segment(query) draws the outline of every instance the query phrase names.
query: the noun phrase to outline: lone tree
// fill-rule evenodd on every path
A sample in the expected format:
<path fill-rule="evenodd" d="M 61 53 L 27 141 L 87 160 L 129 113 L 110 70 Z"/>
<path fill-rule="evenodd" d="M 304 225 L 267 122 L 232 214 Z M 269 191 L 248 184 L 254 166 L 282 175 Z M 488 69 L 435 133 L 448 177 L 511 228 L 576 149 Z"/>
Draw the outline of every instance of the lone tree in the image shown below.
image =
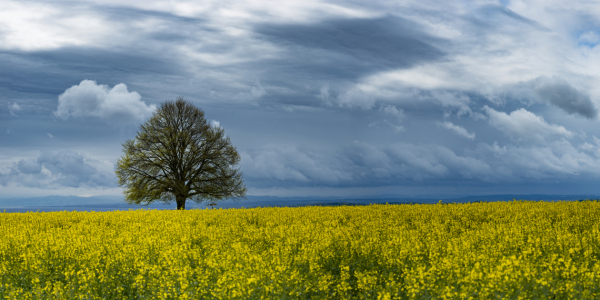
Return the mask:
<path fill-rule="evenodd" d="M 182 98 L 176 100 L 164 102 L 148 121 L 142 125 L 135 139 L 126 141 L 123 145 L 124 154 L 117 163 L 116 173 L 119 179 L 119 185 L 125 187 L 126 203 L 147 205 L 155 201 L 170 202 L 176 200 L 178 210 L 184 210 L 188 198 L 198 203 L 208 199 L 211 203 L 228 198 L 244 198 L 246 190 L 243 181 L 241 172 L 236 166 L 241 158 L 222 128 L 208 124 L 202 110 Z"/>

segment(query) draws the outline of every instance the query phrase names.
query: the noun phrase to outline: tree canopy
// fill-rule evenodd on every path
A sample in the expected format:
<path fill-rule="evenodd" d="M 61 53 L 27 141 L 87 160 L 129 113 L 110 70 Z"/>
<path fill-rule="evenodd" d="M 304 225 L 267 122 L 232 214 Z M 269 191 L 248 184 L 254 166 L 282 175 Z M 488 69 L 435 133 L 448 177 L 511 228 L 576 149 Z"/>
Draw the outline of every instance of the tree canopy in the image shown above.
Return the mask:
<path fill-rule="evenodd" d="M 236 149 L 225 135 L 223 129 L 218 126 L 211 126 L 204 117 L 204 112 L 181 97 L 176 100 L 164 102 L 148 121 L 140 127 L 135 139 L 126 141 L 123 145 L 124 154 L 117 163 L 116 173 L 119 179 L 119 185 L 126 187 L 125 194 L 127 203 L 138 204 L 149 204 L 155 201 L 171 202 L 175 199 L 178 209 L 185 209 L 186 200 L 190 199 L 198 203 L 207 200 L 213 202 L 230 198 L 244 198 L 246 190 L 243 182 L 242 173 L 236 166 L 240 162 L 240 157 Z"/>

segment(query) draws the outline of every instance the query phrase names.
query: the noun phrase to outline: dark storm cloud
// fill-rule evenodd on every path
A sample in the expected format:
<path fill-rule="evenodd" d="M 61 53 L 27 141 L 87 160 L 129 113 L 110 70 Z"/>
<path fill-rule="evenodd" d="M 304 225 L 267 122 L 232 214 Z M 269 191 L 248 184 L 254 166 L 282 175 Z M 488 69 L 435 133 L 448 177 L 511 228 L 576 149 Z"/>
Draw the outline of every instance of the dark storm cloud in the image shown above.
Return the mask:
<path fill-rule="evenodd" d="M 564 79 L 557 77 L 547 78 L 549 77 L 539 77 L 534 82 L 534 88 L 537 94 L 542 100 L 547 101 L 568 113 L 582 116 L 589 119 L 597 118 L 598 110 L 592 102 L 589 95 L 584 92 L 578 90 L 572 86 Z"/>
<path fill-rule="evenodd" d="M 56 153 L 45 153 L 36 159 L 23 159 L 15 163 L 2 173 L 0 171 L 0 184 L 4 185 L 11 184 L 19 186 L 42 188 L 56 188 L 71 187 L 75 188 L 82 187 L 90 187 L 94 188 L 103 187 L 107 188 L 116 186 L 116 178 L 114 174 L 91 164 L 98 162 L 85 159 L 78 152 L 67 150 Z"/>
<path fill-rule="evenodd" d="M 86 73 L 118 72 L 151 73 L 166 75 L 181 74 L 180 67 L 175 59 L 168 57 L 166 52 L 159 56 L 144 49 L 136 49 L 127 47 L 123 49 L 99 49 L 80 47 L 71 47 L 58 50 L 53 50 L 33 52 L 28 53 L 30 59 L 42 63 L 60 66 L 62 70 Z"/>
<path fill-rule="evenodd" d="M 176 61 L 166 57 L 158 57 L 141 53 L 133 53 L 129 51 L 119 51 L 88 48 L 60 48 L 62 49 L 31 52 L 8 52 L 0 53 L 0 88 L 5 88 L 17 92 L 44 94 L 56 96 L 72 85 L 78 83 L 84 79 L 91 79 L 110 84 L 118 84 L 118 81 L 131 74 L 145 75 L 150 74 L 159 74 L 163 76 L 182 74 Z"/>
<path fill-rule="evenodd" d="M 336 19 L 313 24 L 302 25 L 292 24 L 283 25 L 273 24 L 266 24 L 255 27 L 255 32 L 279 46 L 286 53 L 279 59 L 268 61 L 266 67 L 273 74 L 263 80 L 268 83 L 293 84 L 299 80 L 306 83 L 322 80 L 337 82 L 356 79 L 378 71 L 409 67 L 422 63 L 436 61 L 444 58 L 445 53 L 437 46 L 445 42 L 429 36 L 422 31 L 418 25 L 402 18 L 390 17 L 370 19 Z M 273 76 L 275 74 L 286 74 L 285 77 Z"/>
<path fill-rule="evenodd" d="M 31 159 L 27 160 L 22 159 L 17 163 L 16 168 L 20 173 L 27 174 L 37 174 L 41 172 L 42 171 L 42 167 L 41 163 L 36 160 Z"/>

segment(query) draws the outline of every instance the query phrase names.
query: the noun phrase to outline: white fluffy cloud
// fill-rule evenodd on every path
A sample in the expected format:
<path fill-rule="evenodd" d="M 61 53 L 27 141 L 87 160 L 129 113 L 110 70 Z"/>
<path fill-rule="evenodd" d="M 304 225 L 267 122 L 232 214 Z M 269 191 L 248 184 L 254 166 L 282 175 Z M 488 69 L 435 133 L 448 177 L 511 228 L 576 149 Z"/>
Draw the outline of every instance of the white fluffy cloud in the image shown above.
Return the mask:
<path fill-rule="evenodd" d="M 343 107 L 356 107 L 364 109 L 371 109 L 374 105 L 376 101 L 375 97 L 373 92 L 369 86 L 361 85 L 357 85 L 357 86 L 339 95 L 338 100 L 339 105 Z"/>
<path fill-rule="evenodd" d="M 16 102 L 10 105 L 9 106 L 9 111 L 12 116 L 16 116 L 16 112 L 22 110 L 22 109 Z"/>
<path fill-rule="evenodd" d="M 459 135 L 460 136 L 473 140 L 475 138 L 475 134 L 469 132 L 464 128 L 447 121 L 443 122 L 440 122 L 437 124 Z"/>
<path fill-rule="evenodd" d="M 156 105 L 147 105 L 141 100 L 141 96 L 136 92 L 129 92 L 126 85 L 122 83 L 115 85 L 112 89 L 105 85 L 98 85 L 95 81 L 89 80 L 84 80 L 78 85 L 72 86 L 59 96 L 58 107 L 54 115 L 65 120 L 71 117 L 96 117 L 104 119 L 115 119 L 126 122 L 128 121 L 140 123 L 146 120 L 156 109 Z"/>
<path fill-rule="evenodd" d="M 387 105 L 380 107 L 380 111 L 384 113 L 386 115 L 391 116 L 398 120 L 402 120 L 405 117 L 404 112 L 402 109 L 399 109 L 394 106 L 390 105 Z"/>
<path fill-rule="evenodd" d="M 391 120 L 386 119 L 382 121 L 390 126 L 394 132 L 399 133 L 405 131 L 404 127 L 398 124 L 405 118 L 404 111 L 392 105 L 382 105 L 379 109 L 384 115 L 391 118 Z M 374 122 L 368 126 L 374 126 L 380 122 Z"/>
<path fill-rule="evenodd" d="M 486 106 L 485 109 L 489 117 L 490 124 L 503 132 L 510 137 L 517 140 L 528 140 L 543 141 L 550 137 L 554 136 L 570 138 L 574 134 L 561 126 L 547 123 L 543 118 L 532 113 L 523 108 L 514 111 L 509 114 L 503 112 L 499 112 L 491 108 Z"/>

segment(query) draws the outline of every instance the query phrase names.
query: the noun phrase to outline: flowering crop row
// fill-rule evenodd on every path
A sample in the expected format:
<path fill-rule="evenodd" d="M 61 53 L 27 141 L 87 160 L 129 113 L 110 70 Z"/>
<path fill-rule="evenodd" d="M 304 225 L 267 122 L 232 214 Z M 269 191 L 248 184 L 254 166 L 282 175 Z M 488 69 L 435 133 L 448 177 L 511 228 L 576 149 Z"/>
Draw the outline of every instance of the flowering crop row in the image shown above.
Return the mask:
<path fill-rule="evenodd" d="M 147 210 L 100 212 L 0 213 L 0 298 L 9 299 L 332 299 L 553 299 L 600 299 L 600 202 L 538 202 L 514 201 L 488 203 L 421 205 L 393 205 L 169 211 Z"/>

